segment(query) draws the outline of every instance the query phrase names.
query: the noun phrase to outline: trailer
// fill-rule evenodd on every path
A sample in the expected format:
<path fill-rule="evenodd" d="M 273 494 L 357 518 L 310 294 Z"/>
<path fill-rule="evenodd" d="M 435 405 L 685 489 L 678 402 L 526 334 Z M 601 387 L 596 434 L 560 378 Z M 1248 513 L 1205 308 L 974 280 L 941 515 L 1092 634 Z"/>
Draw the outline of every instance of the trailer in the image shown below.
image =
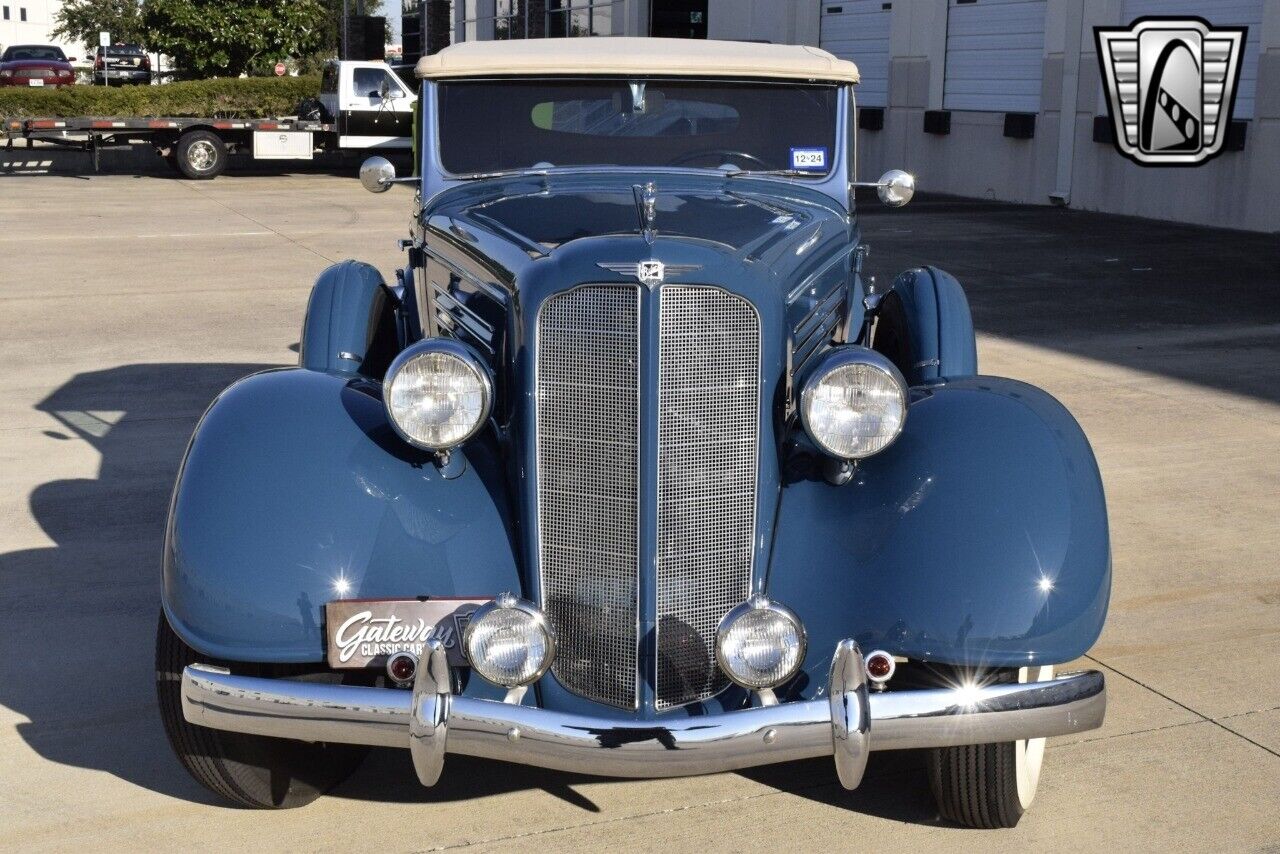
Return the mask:
<path fill-rule="evenodd" d="M 212 117 L 40 117 L 4 120 L 2 128 L 10 147 L 17 138 L 90 152 L 96 172 L 100 153 L 105 148 L 149 144 L 176 170 L 189 179 L 211 179 L 225 171 L 231 155 L 243 151 L 256 160 L 309 160 L 319 153 L 412 148 L 412 119 L 417 98 L 414 89 L 385 62 L 359 61 L 333 61 L 324 68 L 320 96 L 303 115 L 260 119 L 235 119 Z"/>

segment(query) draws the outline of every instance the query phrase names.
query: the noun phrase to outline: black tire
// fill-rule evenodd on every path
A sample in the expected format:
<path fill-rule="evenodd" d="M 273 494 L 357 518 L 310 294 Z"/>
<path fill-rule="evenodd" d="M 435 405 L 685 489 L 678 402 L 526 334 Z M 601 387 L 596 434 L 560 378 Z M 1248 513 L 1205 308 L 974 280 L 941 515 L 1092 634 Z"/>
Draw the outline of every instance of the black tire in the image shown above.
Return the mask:
<path fill-rule="evenodd" d="M 225 170 L 229 157 L 225 143 L 218 135 L 206 130 L 194 130 L 183 134 L 175 145 L 174 155 L 178 169 L 187 178 L 197 180 L 206 180 L 215 178 Z"/>
<path fill-rule="evenodd" d="M 1029 742 L 1009 742 L 931 749 L 927 751 L 926 764 L 930 784 L 942 818 L 960 825 L 982 829 L 1011 828 L 1017 825 L 1034 797 L 1043 754 L 1043 738 Z M 984 681 L 1019 682 L 1019 670 L 1013 669 L 988 675 Z M 1039 755 L 1032 761 L 1027 758 L 1034 750 L 1027 747 L 1038 741 Z M 1022 792 L 1019 783 L 1019 763 L 1022 763 Z M 1028 772 L 1027 762 L 1034 761 L 1034 772 Z"/>
<path fill-rule="evenodd" d="M 349 776 L 359 765 L 368 751 L 365 747 L 341 744 L 317 744 L 214 730 L 187 723 L 181 711 L 180 687 L 183 667 L 202 659 L 175 634 L 161 613 L 156 642 L 156 684 L 161 717 L 169 742 L 178 760 L 198 783 L 237 806 L 265 809 L 295 808 L 308 804 Z M 231 665 L 232 671 L 267 675 L 265 666 Z"/>

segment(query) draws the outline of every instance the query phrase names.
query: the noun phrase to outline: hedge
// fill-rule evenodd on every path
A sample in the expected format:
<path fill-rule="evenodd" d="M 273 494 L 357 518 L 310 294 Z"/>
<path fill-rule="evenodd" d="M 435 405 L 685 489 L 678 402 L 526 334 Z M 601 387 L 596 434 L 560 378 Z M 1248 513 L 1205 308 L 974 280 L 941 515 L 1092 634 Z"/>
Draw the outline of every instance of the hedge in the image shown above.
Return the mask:
<path fill-rule="evenodd" d="M 165 85 L 112 87 L 77 85 L 61 88 L 29 87 L 0 87 L 0 117 L 6 118 L 94 116 L 260 118 L 292 114 L 302 99 L 319 95 L 320 76 L 293 77 L 223 78 L 170 83 Z"/>

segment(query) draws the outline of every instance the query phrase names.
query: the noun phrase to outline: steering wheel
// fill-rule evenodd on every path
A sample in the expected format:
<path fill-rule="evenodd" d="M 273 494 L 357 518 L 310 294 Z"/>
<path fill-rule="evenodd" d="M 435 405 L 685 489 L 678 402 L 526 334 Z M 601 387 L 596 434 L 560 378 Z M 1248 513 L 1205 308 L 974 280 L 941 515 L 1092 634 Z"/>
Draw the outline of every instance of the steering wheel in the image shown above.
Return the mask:
<path fill-rule="evenodd" d="M 723 157 L 740 159 L 753 162 L 763 169 L 771 169 L 770 165 L 757 156 L 744 152 L 718 148 L 711 148 L 702 150 L 683 153 L 667 163 L 668 166 L 678 166 L 695 159 L 717 155 Z"/>

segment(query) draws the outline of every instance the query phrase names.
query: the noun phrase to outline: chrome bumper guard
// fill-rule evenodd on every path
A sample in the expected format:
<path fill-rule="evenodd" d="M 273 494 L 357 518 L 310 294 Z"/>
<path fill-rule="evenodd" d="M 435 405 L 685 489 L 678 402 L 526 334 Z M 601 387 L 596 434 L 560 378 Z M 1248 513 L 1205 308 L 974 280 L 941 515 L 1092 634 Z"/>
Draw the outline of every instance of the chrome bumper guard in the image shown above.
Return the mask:
<path fill-rule="evenodd" d="M 622 777 L 668 777 L 713 773 L 821 756 L 833 756 L 841 783 L 850 790 L 861 782 L 869 751 L 953 746 L 1063 735 L 1099 728 L 1105 714 L 1105 682 L 1101 672 L 1087 671 L 1037 683 L 876 692 L 868 690 L 862 654 L 852 640 L 836 646 L 827 698 L 758 707 L 705 716 L 632 721 L 578 715 L 451 694 L 446 652 L 436 642 L 420 667 L 412 691 L 237 676 L 218 668 L 192 664 L 182 674 L 182 708 L 187 722 L 216 729 L 308 741 L 409 747 L 421 783 L 430 786 L 439 780 L 446 752 L 589 774 Z"/>

